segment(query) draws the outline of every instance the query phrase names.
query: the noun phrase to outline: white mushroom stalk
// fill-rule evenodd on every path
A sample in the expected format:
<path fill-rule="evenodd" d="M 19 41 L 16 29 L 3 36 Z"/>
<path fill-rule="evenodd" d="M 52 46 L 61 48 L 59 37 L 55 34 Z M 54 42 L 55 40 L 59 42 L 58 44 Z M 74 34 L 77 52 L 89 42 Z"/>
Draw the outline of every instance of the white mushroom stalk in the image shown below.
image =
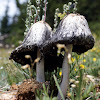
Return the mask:
<path fill-rule="evenodd" d="M 39 82 L 45 82 L 44 67 L 44 58 L 42 58 L 41 61 L 37 62 L 36 65 L 36 80 Z M 41 56 L 40 52 L 41 51 L 37 50 L 37 58 L 40 58 Z"/>
<path fill-rule="evenodd" d="M 62 93 L 65 98 L 67 90 L 68 89 L 69 79 L 70 65 L 69 64 L 71 61 L 72 45 L 70 44 L 68 45 L 67 45 L 63 48 L 65 48 L 65 53 L 63 62 L 62 67 L 62 74 L 63 78 L 60 86 Z M 61 96 L 59 92 L 58 95 L 58 100 L 61 100 Z"/>

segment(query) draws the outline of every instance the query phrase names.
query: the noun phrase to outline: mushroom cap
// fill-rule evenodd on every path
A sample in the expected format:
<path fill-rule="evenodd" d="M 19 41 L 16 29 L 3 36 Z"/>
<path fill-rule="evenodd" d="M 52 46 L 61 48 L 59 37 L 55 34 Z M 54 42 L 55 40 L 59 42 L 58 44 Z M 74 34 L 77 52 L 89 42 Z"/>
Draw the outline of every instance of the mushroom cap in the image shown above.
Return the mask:
<path fill-rule="evenodd" d="M 13 59 L 14 61 L 23 65 L 28 64 L 30 64 L 30 59 L 25 58 L 25 55 L 30 55 L 33 60 L 36 59 L 37 55 L 37 49 L 41 50 L 41 47 L 44 42 L 49 38 L 50 38 L 51 32 L 51 28 L 46 22 L 40 21 L 32 25 L 24 40 L 20 46 L 19 46 L 14 50 L 12 52 L 9 59 Z"/>
<path fill-rule="evenodd" d="M 64 44 L 73 44 L 73 49 L 72 51 L 77 53 L 80 54 L 85 52 L 90 49 L 94 46 L 94 39 L 92 35 L 87 22 L 84 16 L 77 14 L 70 14 L 68 15 L 63 18 L 58 26 L 58 27 L 55 33 L 52 37 L 50 41 L 48 42 L 51 44 L 55 44 L 59 43 Z"/>

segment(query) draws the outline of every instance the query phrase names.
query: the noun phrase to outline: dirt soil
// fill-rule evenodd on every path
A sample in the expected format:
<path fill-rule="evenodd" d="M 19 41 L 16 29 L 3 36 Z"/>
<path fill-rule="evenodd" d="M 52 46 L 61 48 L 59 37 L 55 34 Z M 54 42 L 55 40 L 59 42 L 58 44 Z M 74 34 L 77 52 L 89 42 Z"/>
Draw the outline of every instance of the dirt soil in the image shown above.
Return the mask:
<path fill-rule="evenodd" d="M 39 90 L 43 89 L 43 85 L 42 87 L 43 83 L 38 82 L 34 79 L 29 79 L 27 80 L 26 80 L 20 85 L 16 96 L 17 98 L 17 100 L 35 100 L 35 95 L 37 88 Z M 45 82 L 45 85 L 48 86 L 49 85 L 48 82 Z"/>
<path fill-rule="evenodd" d="M 41 91 L 39 90 L 43 89 L 43 85 L 42 81 L 41 83 L 36 81 L 35 79 L 26 79 L 28 80 L 24 80 L 22 84 L 18 86 L 19 85 L 15 85 L 15 84 L 11 86 L 11 89 L 7 92 L 1 93 L 0 98 L 0 100 L 35 100 L 36 90 L 37 90 Z M 44 83 L 47 88 L 49 86 L 49 82 L 45 81 L 47 82 Z"/>

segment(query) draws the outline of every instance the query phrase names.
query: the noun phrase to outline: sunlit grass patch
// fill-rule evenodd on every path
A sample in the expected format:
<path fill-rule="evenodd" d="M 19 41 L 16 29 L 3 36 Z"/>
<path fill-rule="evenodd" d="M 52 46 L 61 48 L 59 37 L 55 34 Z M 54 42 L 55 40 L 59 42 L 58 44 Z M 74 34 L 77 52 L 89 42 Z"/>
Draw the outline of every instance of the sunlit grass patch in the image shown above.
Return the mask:
<path fill-rule="evenodd" d="M 25 74 L 28 78 L 30 76 L 26 73 L 20 68 L 21 66 L 19 68 L 17 64 L 16 66 L 12 63 L 13 62 L 9 60 L 10 52 L 11 54 L 12 49 L 0 49 L 0 86 L 3 90 L 3 87 L 5 89 L 6 88 L 7 90 L 7 87 L 4 86 L 8 85 L 7 86 L 18 83 L 19 82 L 20 82 L 25 79 Z"/>

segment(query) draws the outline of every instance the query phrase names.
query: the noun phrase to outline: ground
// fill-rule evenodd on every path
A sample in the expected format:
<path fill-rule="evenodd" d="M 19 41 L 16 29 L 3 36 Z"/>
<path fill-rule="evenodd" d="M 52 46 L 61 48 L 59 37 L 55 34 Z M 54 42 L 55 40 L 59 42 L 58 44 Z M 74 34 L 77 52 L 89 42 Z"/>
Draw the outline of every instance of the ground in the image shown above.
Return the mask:
<path fill-rule="evenodd" d="M 16 84 L 11 86 L 10 90 L 9 90 L 6 92 L 1 92 L 0 95 L 0 100 L 35 100 L 35 97 L 37 93 L 37 91 L 39 91 L 43 90 L 43 83 L 40 83 L 38 82 L 34 79 L 27 79 L 26 81 L 25 79 L 21 85 L 16 85 Z M 49 86 L 49 82 L 46 82 L 44 83 L 47 88 Z"/>

